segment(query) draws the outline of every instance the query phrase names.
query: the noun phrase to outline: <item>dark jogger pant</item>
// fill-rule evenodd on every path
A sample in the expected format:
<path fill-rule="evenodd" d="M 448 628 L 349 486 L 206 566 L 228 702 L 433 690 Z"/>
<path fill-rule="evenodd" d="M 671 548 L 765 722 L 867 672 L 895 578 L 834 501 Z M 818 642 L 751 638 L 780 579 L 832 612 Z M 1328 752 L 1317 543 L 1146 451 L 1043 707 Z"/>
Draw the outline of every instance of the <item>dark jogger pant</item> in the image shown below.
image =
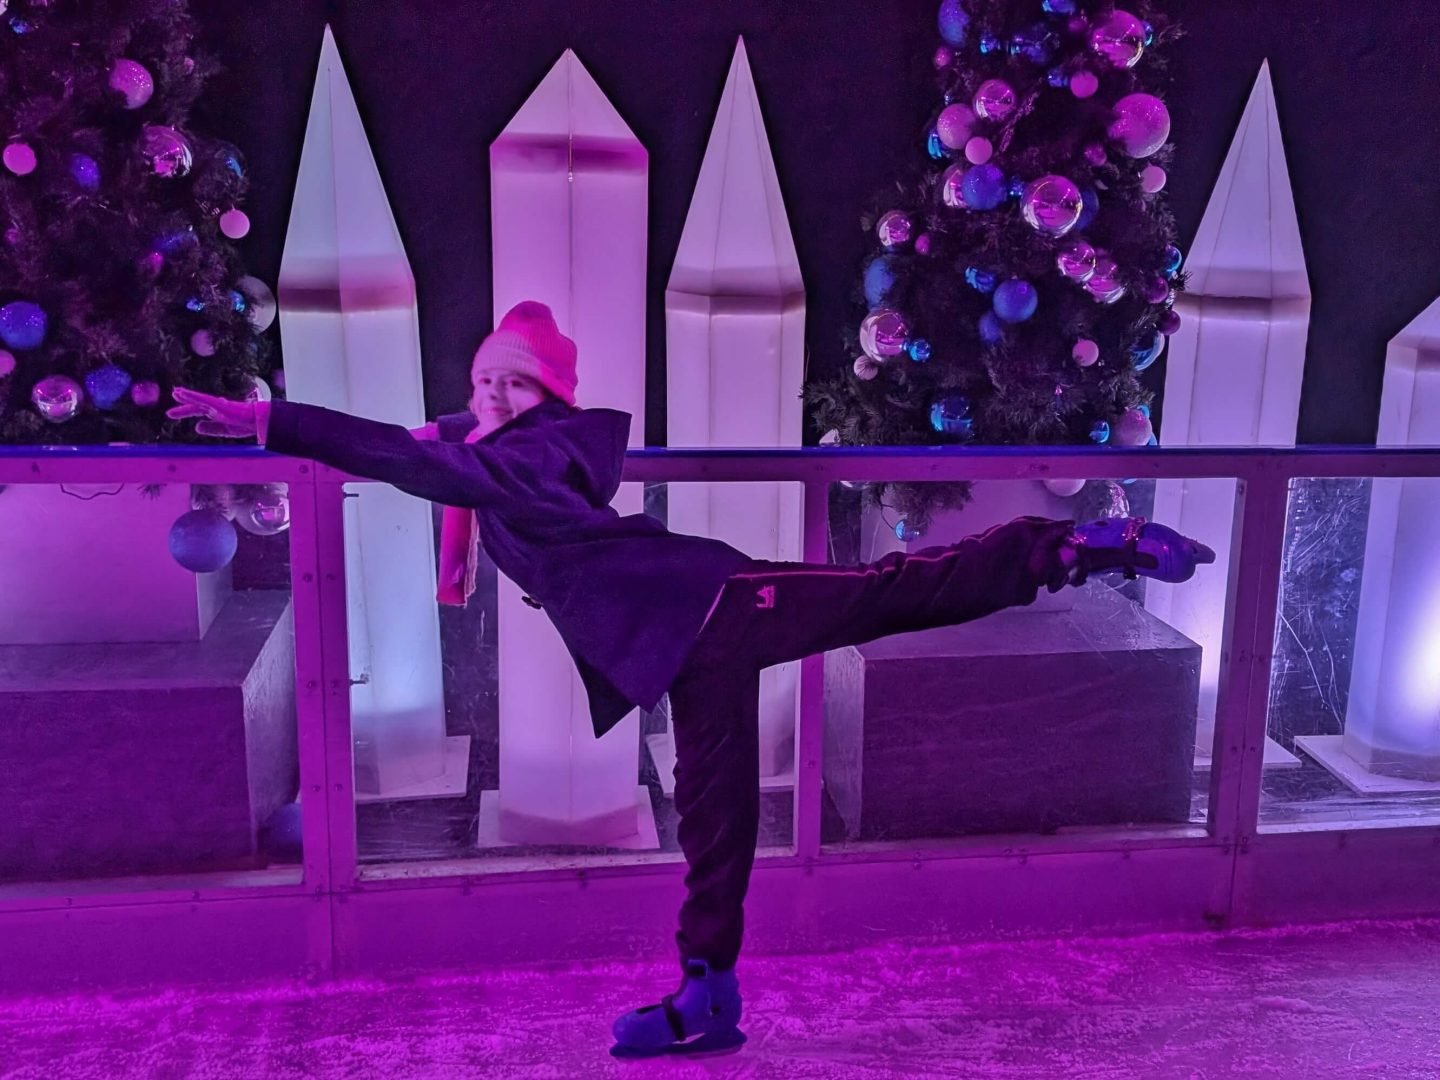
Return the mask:
<path fill-rule="evenodd" d="M 890 635 L 962 623 L 1008 607 L 1032 603 L 1041 587 L 1058 585 L 1066 576 L 1058 553 L 1073 524 L 1024 517 L 952 546 L 912 554 L 894 553 L 870 565 L 846 566 L 753 562 L 730 579 L 670 694 L 676 749 L 675 798 L 680 820 L 678 835 L 689 868 L 677 939 L 682 959 L 705 959 L 715 970 L 729 970 L 738 959 L 743 931 L 743 904 L 753 864 L 759 817 L 758 754 L 759 675 L 763 668 Z"/>

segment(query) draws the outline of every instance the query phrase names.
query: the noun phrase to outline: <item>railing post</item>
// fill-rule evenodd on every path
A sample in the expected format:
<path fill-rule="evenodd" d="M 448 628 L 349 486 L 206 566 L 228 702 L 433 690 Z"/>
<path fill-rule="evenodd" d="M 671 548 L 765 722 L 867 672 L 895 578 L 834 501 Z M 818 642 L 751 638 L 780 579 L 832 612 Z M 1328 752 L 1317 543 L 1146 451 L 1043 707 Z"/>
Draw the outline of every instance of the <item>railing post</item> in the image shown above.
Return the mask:
<path fill-rule="evenodd" d="M 813 859 L 820 853 L 825 709 L 824 704 L 824 656 L 820 655 L 803 659 L 801 666 L 798 724 L 795 744 L 794 841 L 796 856 L 802 859 Z M 805 480 L 804 487 L 803 530 L 803 557 L 806 562 L 828 563 L 828 507 L 829 481 L 824 478 Z"/>

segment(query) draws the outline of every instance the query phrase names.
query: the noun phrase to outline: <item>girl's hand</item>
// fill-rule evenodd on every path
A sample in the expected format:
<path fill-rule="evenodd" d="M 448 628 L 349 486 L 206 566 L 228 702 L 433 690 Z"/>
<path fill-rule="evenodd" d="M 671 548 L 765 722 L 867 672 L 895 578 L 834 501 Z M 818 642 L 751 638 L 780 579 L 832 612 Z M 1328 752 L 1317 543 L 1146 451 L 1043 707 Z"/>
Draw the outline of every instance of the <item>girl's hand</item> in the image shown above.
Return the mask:
<path fill-rule="evenodd" d="M 195 427 L 198 434 L 233 439 L 254 439 L 258 437 L 257 409 L 254 403 L 233 401 L 178 387 L 172 393 L 177 406 L 168 410 L 167 415 L 170 419 L 179 420 L 201 418 Z"/>

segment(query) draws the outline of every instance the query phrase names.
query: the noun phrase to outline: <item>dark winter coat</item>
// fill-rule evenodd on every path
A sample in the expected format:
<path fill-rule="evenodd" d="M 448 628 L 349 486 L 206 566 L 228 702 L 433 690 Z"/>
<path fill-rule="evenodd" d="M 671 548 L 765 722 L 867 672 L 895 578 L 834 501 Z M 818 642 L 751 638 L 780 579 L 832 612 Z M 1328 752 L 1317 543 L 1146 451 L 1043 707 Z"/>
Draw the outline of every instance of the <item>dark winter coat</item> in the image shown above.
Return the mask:
<path fill-rule="evenodd" d="M 621 517 L 610 505 L 620 484 L 631 419 L 626 413 L 602 409 L 580 410 L 553 400 L 535 407 L 474 443 L 417 441 L 406 429 L 311 406 L 276 401 L 271 408 L 266 446 L 281 453 L 314 459 L 352 475 L 380 481 L 430 501 L 476 510 L 481 542 L 496 567 L 543 607 L 570 651 L 587 690 L 595 733 L 601 736 L 635 707 L 653 708 L 677 676 L 723 583 L 750 560 L 720 541 L 671 533 L 646 514 Z M 468 424 L 448 417 L 440 425 L 442 440 L 462 438 Z"/>

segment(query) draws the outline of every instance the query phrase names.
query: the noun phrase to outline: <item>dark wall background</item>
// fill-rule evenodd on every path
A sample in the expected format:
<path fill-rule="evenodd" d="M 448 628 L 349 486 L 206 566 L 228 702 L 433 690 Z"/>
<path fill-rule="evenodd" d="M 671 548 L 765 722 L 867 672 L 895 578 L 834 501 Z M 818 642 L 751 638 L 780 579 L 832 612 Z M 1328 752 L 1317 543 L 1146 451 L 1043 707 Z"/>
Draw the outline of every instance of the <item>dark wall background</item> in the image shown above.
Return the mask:
<path fill-rule="evenodd" d="M 867 242 L 856 221 L 862 205 L 914 157 L 933 96 L 929 61 L 937 0 L 334 0 L 191 0 L 213 49 L 227 65 L 197 120 L 245 150 L 254 187 L 248 207 L 255 226 L 244 247 L 253 272 L 272 282 L 277 274 L 324 23 L 333 25 L 417 279 L 429 409 L 458 409 L 466 398 L 469 357 L 490 324 L 488 146 L 565 48 L 572 46 L 652 155 L 647 442 L 664 443 L 664 290 L 737 34 L 746 38 L 809 294 L 809 361 L 813 371 L 830 372 L 849 360 L 838 347 Z M 1271 63 L 1315 301 L 1299 433 L 1302 442 L 1366 442 L 1374 439 L 1386 341 L 1440 293 L 1440 5 L 1431 0 L 1171 0 L 1170 8 L 1189 34 L 1171 53 L 1170 101 L 1179 156 L 1168 188 L 1187 250 L 1262 58 Z"/>

